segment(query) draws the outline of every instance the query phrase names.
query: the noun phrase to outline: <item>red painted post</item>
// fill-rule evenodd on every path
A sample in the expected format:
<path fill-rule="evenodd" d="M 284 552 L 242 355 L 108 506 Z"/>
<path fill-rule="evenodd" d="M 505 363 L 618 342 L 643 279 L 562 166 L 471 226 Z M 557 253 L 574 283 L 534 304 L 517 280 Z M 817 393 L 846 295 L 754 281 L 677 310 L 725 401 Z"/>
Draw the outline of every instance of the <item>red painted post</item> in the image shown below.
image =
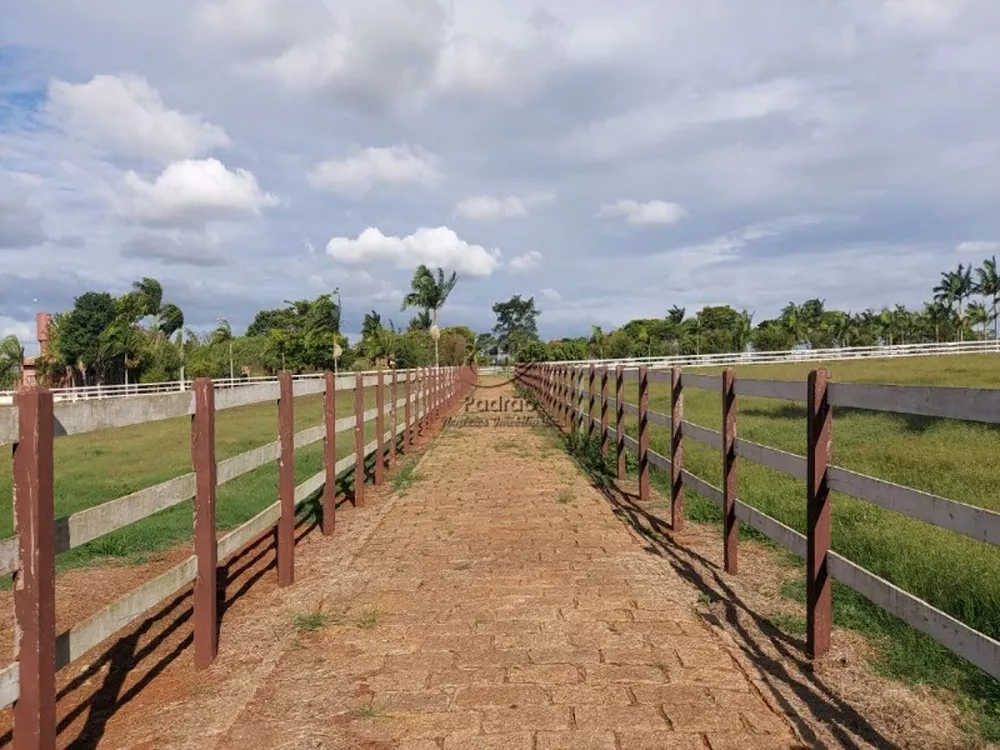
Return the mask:
<path fill-rule="evenodd" d="M 403 443 L 402 447 L 404 456 L 409 454 L 412 437 L 411 404 L 411 393 L 412 370 L 407 370 L 405 374 L 404 389 L 404 396 L 405 400 L 404 411 L 404 418 L 405 420 L 403 436 Z"/>
<path fill-rule="evenodd" d="M 672 407 L 671 422 L 671 524 L 673 531 L 678 532 L 682 530 L 684 523 L 684 491 L 682 474 L 684 458 L 683 437 L 683 393 L 682 372 L 680 367 L 672 367 L 671 372 L 671 403 Z"/>
<path fill-rule="evenodd" d="M 322 501 L 322 516 L 321 529 L 323 534 L 329 536 L 335 532 L 336 520 L 336 383 L 334 373 L 327 371 L 325 375 L 326 387 L 324 398 L 324 421 L 325 425 L 324 446 L 324 458 L 325 480 Z"/>
<path fill-rule="evenodd" d="M 645 364 L 638 369 L 639 409 L 639 502 L 648 502 L 650 493 L 648 452 L 649 442 L 648 403 L 648 368 Z"/>
<path fill-rule="evenodd" d="M 364 505 L 365 483 L 365 454 L 364 450 L 365 444 L 365 429 L 364 414 L 365 410 L 364 387 L 364 379 L 362 374 L 358 372 L 355 379 L 355 406 L 356 422 L 354 431 L 355 453 L 354 499 L 356 508 Z"/>
<path fill-rule="evenodd" d="M 18 569 L 14 575 L 13 591 L 15 622 L 15 655 L 19 665 L 19 695 L 13 706 L 13 745 L 16 750 L 54 750 L 56 743 L 55 632 L 55 545 L 54 520 L 53 397 L 48 389 L 35 386 L 15 394 L 14 403 L 18 410 L 19 426 L 18 442 L 13 446 L 13 487 L 14 519 L 18 543 Z"/>
<path fill-rule="evenodd" d="M 624 406 L 625 401 L 624 382 L 624 368 L 619 365 L 616 370 L 616 429 L 617 437 L 616 441 L 617 455 L 617 478 L 623 481 L 626 477 L 626 462 Z"/>
<path fill-rule="evenodd" d="M 576 404 L 575 419 L 577 420 L 575 430 L 583 431 L 584 422 L 585 418 L 584 413 L 584 409 L 585 393 L 583 384 L 584 382 L 584 371 L 582 367 L 579 367 L 577 372 L 575 398 Z"/>
<path fill-rule="evenodd" d="M 601 450 L 602 456 L 607 457 L 608 453 L 609 431 L 608 393 L 609 377 L 607 366 L 602 368 L 601 379 Z"/>
<path fill-rule="evenodd" d="M 594 416 L 596 397 L 596 373 L 595 364 L 589 365 L 588 382 L 588 389 L 587 432 L 588 440 L 593 438 L 596 431 L 594 420 Z"/>
<path fill-rule="evenodd" d="M 397 403 L 398 399 L 397 376 L 397 372 L 394 367 L 392 374 L 390 391 L 391 405 L 389 425 L 391 433 L 388 458 L 390 471 L 395 466 L 396 462 L 397 432 Z"/>
<path fill-rule="evenodd" d="M 197 572 L 193 596 L 195 663 L 196 669 L 204 669 L 211 665 L 217 653 L 217 573 L 216 506 L 217 468 L 215 450 L 215 417 L 214 386 L 210 378 L 197 378 L 192 385 L 196 411 L 191 420 L 191 434 L 192 464 L 196 478 L 196 488 L 193 513 L 193 534 L 197 559 Z"/>
<path fill-rule="evenodd" d="M 735 511 L 736 489 L 736 456 L 735 447 L 737 406 L 734 388 L 734 371 L 727 367 L 722 374 L 722 431 L 723 437 L 722 456 L 723 480 L 724 568 L 726 572 L 733 574 L 738 573 L 738 522 Z"/>
<path fill-rule="evenodd" d="M 809 373 L 807 387 L 807 552 L 806 565 L 807 603 L 807 655 L 811 658 L 821 657 L 829 649 L 832 614 L 831 582 L 828 569 L 828 556 L 831 538 L 831 507 L 827 476 L 832 438 L 832 409 L 827 397 L 829 373 L 821 369 Z"/>
<path fill-rule="evenodd" d="M 376 406 L 377 414 L 375 423 L 376 427 L 376 449 L 374 471 L 374 482 L 377 487 L 384 483 L 384 463 L 385 459 L 384 452 L 384 426 L 385 384 L 383 371 L 379 368 L 377 376 Z"/>
<path fill-rule="evenodd" d="M 282 372 L 279 376 L 279 397 L 278 410 L 279 432 L 279 446 L 278 479 L 280 511 L 277 536 L 277 561 L 279 586 L 291 585 L 294 581 L 294 550 L 295 502 L 294 445 L 293 381 L 290 373 Z"/>

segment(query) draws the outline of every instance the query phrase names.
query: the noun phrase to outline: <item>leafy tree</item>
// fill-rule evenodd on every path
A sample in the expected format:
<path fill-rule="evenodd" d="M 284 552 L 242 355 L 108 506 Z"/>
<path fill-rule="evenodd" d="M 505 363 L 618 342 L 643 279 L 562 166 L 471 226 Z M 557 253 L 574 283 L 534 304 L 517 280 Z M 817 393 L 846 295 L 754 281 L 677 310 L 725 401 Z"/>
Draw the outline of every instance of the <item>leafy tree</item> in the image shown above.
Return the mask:
<path fill-rule="evenodd" d="M 60 336 L 60 350 L 61 360 L 65 365 L 75 368 L 80 374 L 84 385 L 97 380 L 104 363 L 101 346 L 101 334 L 115 322 L 118 310 L 114 299 L 107 292 L 88 292 L 75 299 L 73 310 L 62 320 Z"/>
<path fill-rule="evenodd" d="M 793 348 L 795 344 L 795 337 L 782 319 L 764 320 L 751 332 L 751 343 L 755 351 L 785 351 Z"/>
<path fill-rule="evenodd" d="M 442 333 L 439 341 L 440 347 L 441 363 L 445 366 L 458 366 L 466 363 L 472 348 L 469 344 L 468 338 L 462 334 L 454 331 Z M 475 340 L 473 336 L 473 347 Z"/>
<path fill-rule="evenodd" d="M 431 317 L 429 311 L 422 311 L 409 320 L 408 331 L 429 331 L 432 325 Z"/>
<path fill-rule="evenodd" d="M 670 308 L 667 314 L 668 321 L 674 325 L 679 325 L 684 321 L 686 313 L 686 309 L 675 305 Z"/>
<path fill-rule="evenodd" d="M 438 311 L 444 304 L 457 282 L 457 273 L 453 272 L 450 277 L 446 278 L 443 269 L 438 268 L 436 277 L 426 265 L 421 264 L 415 271 L 411 284 L 412 291 L 404 297 L 400 310 L 404 311 L 411 307 L 423 308 L 425 313 L 430 312 L 432 316 L 433 326 L 438 327 Z M 435 347 L 435 363 L 439 364 L 439 349 L 437 341 Z"/>
<path fill-rule="evenodd" d="M 493 334 L 496 339 L 498 348 L 508 356 L 515 357 L 520 349 L 533 341 L 538 341 L 537 324 L 537 317 L 541 313 L 537 310 L 533 296 L 523 300 L 521 295 L 515 295 L 505 302 L 499 302 L 493 305 L 492 309 L 497 318 L 497 322 L 493 329 Z"/>
<path fill-rule="evenodd" d="M 110 326 L 103 331 L 100 338 L 101 356 L 107 362 L 107 366 L 116 366 L 121 361 L 125 384 L 129 384 L 129 373 L 139 367 L 147 356 L 149 342 L 140 328 L 126 317 L 117 317 Z"/>
<path fill-rule="evenodd" d="M 24 349 L 16 335 L 9 335 L 0 340 L 0 389 L 7 390 L 14 389 L 19 385 L 22 378 L 23 365 L 25 357 Z"/>
<path fill-rule="evenodd" d="M 977 276 L 976 291 L 983 296 L 990 307 L 990 318 L 994 324 L 994 339 L 998 338 L 998 306 L 1000 306 L 1000 277 L 995 256 L 984 260 L 983 266 L 976 270 Z"/>

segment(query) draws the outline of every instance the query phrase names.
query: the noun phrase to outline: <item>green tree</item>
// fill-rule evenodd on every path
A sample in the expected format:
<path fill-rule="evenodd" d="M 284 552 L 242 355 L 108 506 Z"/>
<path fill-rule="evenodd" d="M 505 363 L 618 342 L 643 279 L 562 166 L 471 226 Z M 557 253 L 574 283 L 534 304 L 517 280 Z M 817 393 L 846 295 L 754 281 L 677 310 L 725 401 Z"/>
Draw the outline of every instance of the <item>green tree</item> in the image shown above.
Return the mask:
<path fill-rule="evenodd" d="M 990 318 L 994 324 L 994 339 L 998 339 L 998 306 L 1000 306 L 1000 276 L 998 272 L 996 256 L 984 260 L 983 266 L 976 270 L 977 276 L 976 291 L 983 296 L 990 307 Z"/>
<path fill-rule="evenodd" d="M 103 374 L 104 359 L 102 355 L 101 339 L 102 333 L 114 323 L 118 312 L 115 301 L 110 294 L 103 292 L 88 292 L 75 299 L 73 310 L 61 322 L 60 343 L 60 355 L 63 363 L 79 372 L 84 386 L 97 381 Z"/>
<path fill-rule="evenodd" d="M 447 279 L 442 268 L 438 268 L 436 277 L 426 265 L 421 264 L 416 270 L 411 281 L 411 292 L 404 297 L 400 310 L 404 311 L 411 307 L 422 308 L 425 312 L 431 312 L 433 327 L 438 328 L 438 312 L 444 304 L 457 283 L 457 273 L 453 272 Z M 436 340 L 435 345 L 435 364 L 439 366 L 439 348 Z"/>
<path fill-rule="evenodd" d="M 24 348 L 16 335 L 9 335 L 0 340 L 0 389 L 9 390 L 17 388 L 21 381 L 25 356 Z"/>
<path fill-rule="evenodd" d="M 537 310 L 533 296 L 524 300 L 520 295 L 514 295 L 507 301 L 494 304 L 492 309 L 498 320 L 492 331 L 499 349 L 509 357 L 516 357 L 519 350 L 530 343 L 538 340 L 537 325 L 537 318 L 541 311 Z"/>

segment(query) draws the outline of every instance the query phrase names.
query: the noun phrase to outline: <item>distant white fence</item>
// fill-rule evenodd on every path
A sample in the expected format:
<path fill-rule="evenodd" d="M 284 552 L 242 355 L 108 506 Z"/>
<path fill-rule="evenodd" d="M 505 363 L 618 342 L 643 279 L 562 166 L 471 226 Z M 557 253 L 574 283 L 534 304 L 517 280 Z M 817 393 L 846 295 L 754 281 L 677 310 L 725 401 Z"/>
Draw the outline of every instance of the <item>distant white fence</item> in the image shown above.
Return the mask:
<path fill-rule="evenodd" d="M 770 364 L 815 361 L 833 361 L 867 359 L 879 359 L 983 353 L 1000 353 L 1000 341 L 994 340 L 913 344 L 889 346 L 832 348 L 820 349 L 799 349 L 776 352 L 753 352 L 628 358 L 624 359 L 595 359 L 567 361 L 558 364 L 636 367 L 646 364 L 649 368 L 730 366 L 744 364 Z"/>

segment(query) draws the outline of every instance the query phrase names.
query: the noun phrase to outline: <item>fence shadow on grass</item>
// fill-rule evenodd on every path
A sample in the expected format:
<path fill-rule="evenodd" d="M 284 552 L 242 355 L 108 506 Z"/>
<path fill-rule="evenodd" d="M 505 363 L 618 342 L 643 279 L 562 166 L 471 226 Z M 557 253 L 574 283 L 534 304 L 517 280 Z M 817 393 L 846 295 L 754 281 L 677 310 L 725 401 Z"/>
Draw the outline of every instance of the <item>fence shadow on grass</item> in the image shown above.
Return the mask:
<path fill-rule="evenodd" d="M 629 525 L 644 541 L 645 551 L 663 559 L 683 578 L 697 588 L 702 596 L 722 603 L 725 609 L 724 622 L 712 613 L 706 618 L 733 633 L 742 652 L 765 677 L 771 699 L 790 718 L 810 747 L 825 747 L 809 726 L 772 683 L 780 683 L 792 691 L 808 708 L 813 720 L 825 726 L 842 747 L 856 747 L 859 741 L 883 748 L 898 747 L 876 729 L 851 705 L 832 690 L 814 670 L 804 655 L 804 640 L 785 633 L 749 606 L 725 579 L 720 566 L 684 544 L 683 538 L 674 536 L 671 524 L 639 504 L 637 496 L 621 489 L 616 481 L 579 450 L 569 434 L 546 413 L 546 420 L 562 439 L 569 454 L 607 500 L 616 516 Z M 780 660 L 768 653 L 769 649 L 774 651 Z M 612 445 L 609 455 L 615 453 Z"/>

